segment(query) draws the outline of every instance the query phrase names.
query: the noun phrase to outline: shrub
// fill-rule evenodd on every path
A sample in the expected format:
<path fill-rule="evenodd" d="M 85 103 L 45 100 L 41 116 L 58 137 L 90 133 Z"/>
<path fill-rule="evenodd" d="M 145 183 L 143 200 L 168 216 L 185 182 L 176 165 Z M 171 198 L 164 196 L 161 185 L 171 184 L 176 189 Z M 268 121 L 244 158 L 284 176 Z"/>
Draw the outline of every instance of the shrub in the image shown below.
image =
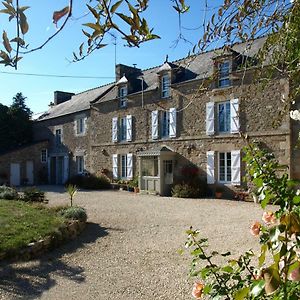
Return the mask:
<path fill-rule="evenodd" d="M 180 184 L 176 184 L 172 189 L 171 193 L 173 197 L 186 198 L 196 198 L 200 196 L 200 189 L 192 186 L 188 184 L 184 183 Z"/>
<path fill-rule="evenodd" d="M 66 182 L 66 186 L 70 185 L 75 185 L 80 188 L 89 189 L 106 189 L 110 188 L 110 184 L 109 180 L 106 177 L 102 176 L 98 177 L 94 175 L 85 176 L 81 175 L 76 175 L 72 177 Z"/>
<path fill-rule="evenodd" d="M 19 198 L 17 191 L 14 188 L 10 187 L 3 185 L 5 186 L 0 186 L 0 199 L 11 200 L 15 200 Z"/>
<path fill-rule="evenodd" d="M 87 215 L 85 209 L 81 207 L 71 207 L 64 209 L 59 212 L 62 216 L 68 219 L 77 220 L 84 222 L 86 222 L 87 218 Z"/>
<path fill-rule="evenodd" d="M 30 202 L 44 202 L 45 200 L 45 192 L 44 192 L 40 190 L 35 187 L 29 187 L 24 190 L 24 194 L 22 198 L 23 201 Z"/>

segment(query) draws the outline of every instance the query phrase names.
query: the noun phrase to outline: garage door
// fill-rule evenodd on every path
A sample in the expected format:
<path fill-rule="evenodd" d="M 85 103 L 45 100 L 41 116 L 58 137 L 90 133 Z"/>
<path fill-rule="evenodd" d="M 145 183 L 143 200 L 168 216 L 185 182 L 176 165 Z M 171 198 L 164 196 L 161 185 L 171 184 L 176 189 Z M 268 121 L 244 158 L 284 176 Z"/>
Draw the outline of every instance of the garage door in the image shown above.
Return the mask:
<path fill-rule="evenodd" d="M 10 184 L 14 186 L 19 186 L 20 184 L 20 164 L 18 163 L 11 163 L 10 168 Z"/>

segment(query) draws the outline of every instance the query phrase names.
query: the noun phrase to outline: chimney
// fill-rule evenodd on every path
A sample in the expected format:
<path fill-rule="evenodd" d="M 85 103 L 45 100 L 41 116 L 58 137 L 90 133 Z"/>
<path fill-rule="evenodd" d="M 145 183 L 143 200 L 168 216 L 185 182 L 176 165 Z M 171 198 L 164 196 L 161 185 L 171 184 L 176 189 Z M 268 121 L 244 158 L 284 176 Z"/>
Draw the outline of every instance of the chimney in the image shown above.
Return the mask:
<path fill-rule="evenodd" d="M 67 101 L 70 100 L 73 95 L 75 95 L 75 93 L 64 92 L 62 91 L 54 91 L 54 105 L 57 105 Z"/>
<path fill-rule="evenodd" d="M 117 82 L 125 75 L 126 78 L 130 81 L 131 78 L 136 77 L 141 73 L 141 70 L 135 67 L 133 67 L 121 64 L 117 64 L 115 68 L 115 70 L 116 82 Z"/>

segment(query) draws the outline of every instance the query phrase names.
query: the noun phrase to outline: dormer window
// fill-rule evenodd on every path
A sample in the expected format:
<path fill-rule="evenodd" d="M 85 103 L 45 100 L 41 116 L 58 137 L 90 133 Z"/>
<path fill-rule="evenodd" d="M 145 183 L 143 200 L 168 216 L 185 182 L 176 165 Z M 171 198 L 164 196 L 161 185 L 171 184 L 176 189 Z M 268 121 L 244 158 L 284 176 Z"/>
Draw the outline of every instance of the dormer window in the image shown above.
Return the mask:
<path fill-rule="evenodd" d="M 127 106 L 127 86 L 121 86 L 123 87 L 119 87 L 119 105 L 122 109 L 123 108 Z"/>
<path fill-rule="evenodd" d="M 162 98 L 166 98 L 170 97 L 170 75 L 168 74 L 164 74 L 163 76 L 162 74 L 161 81 L 161 96 Z"/>
<path fill-rule="evenodd" d="M 220 62 L 218 65 L 219 72 L 218 73 L 218 86 L 221 87 L 228 87 L 230 84 L 229 74 L 230 72 L 230 63 L 227 59 L 226 61 Z"/>

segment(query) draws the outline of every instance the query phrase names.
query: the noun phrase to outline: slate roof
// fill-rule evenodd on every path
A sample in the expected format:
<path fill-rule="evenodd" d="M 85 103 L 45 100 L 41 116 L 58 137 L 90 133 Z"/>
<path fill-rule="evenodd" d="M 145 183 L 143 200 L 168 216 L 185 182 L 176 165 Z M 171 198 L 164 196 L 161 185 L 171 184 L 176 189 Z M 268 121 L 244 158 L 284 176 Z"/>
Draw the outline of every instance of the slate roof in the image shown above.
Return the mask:
<path fill-rule="evenodd" d="M 71 99 L 67 101 L 57 105 L 51 107 L 48 111 L 38 118 L 39 122 L 40 121 L 46 120 L 70 114 L 87 110 L 90 108 L 90 103 L 96 100 L 108 91 L 115 83 L 112 83 L 99 87 L 80 93 L 73 95 Z"/>
<path fill-rule="evenodd" d="M 144 70 L 142 70 L 137 78 L 130 82 L 132 86 L 131 91 L 129 91 L 128 95 L 141 92 L 143 84 L 143 91 L 146 92 L 157 89 L 159 86 L 158 74 L 162 69 L 171 68 L 175 70 L 177 78 L 173 83 L 177 83 L 192 80 L 197 80 L 207 78 L 213 74 L 213 59 L 218 55 L 222 55 L 222 48 L 214 50 L 208 51 L 200 54 L 181 59 L 171 62 L 166 62 L 159 66 Z M 75 95 L 69 100 L 58 105 L 52 107 L 44 114 L 38 120 L 45 120 L 58 117 L 90 109 L 90 103 L 100 103 L 112 100 L 118 98 L 118 89 L 116 82 L 92 89 Z M 253 57 L 263 45 L 267 37 L 263 37 L 252 41 L 250 45 L 245 43 L 237 43 L 231 46 L 231 49 L 235 52 L 249 57 Z"/>
<path fill-rule="evenodd" d="M 163 70 L 169 70 L 168 66 L 177 71 L 181 69 L 181 73 L 177 80 L 172 83 L 177 83 L 192 80 L 197 80 L 206 78 L 212 75 L 214 71 L 213 66 L 213 59 L 217 56 L 222 54 L 222 48 L 209 51 L 200 54 L 177 60 L 172 62 L 164 63 L 161 65 L 150 69 L 142 70 L 142 75 L 138 76 L 136 81 L 139 86 L 137 87 L 135 91 L 129 92 L 128 95 L 133 94 L 142 90 L 142 77 L 144 87 L 143 91 L 146 92 L 157 89 L 159 86 L 158 73 Z M 250 45 L 245 43 L 235 44 L 230 48 L 235 52 L 241 54 L 244 56 L 253 57 L 263 45 L 267 37 L 263 37 L 252 41 Z M 111 91 L 95 102 L 97 103 L 109 101 L 118 98 L 118 88 L 114 87 Z"/>

